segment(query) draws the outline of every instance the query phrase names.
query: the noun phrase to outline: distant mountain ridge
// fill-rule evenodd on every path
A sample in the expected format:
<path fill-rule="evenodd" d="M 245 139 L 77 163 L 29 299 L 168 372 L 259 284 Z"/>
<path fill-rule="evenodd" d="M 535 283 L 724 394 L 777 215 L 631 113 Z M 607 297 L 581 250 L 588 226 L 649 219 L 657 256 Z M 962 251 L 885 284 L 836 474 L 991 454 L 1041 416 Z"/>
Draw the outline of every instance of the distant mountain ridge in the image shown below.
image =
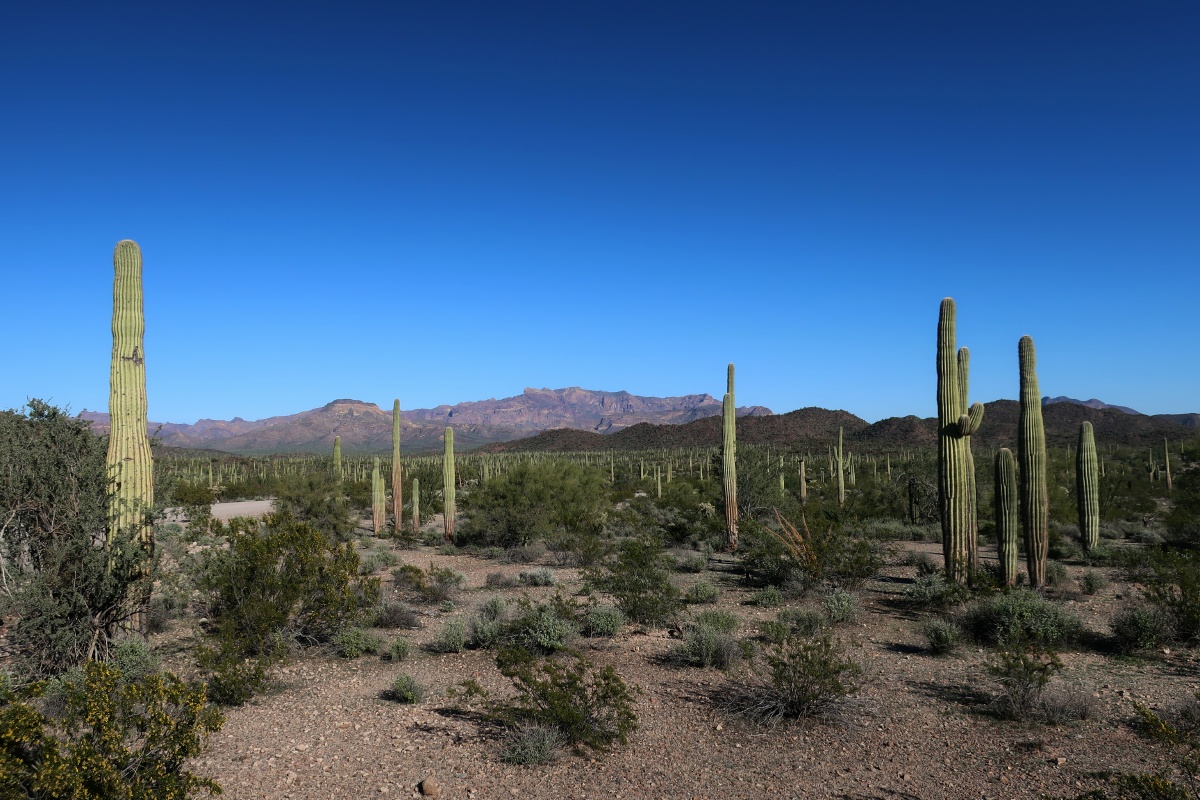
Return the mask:
<path fill-rule="evenodd" d="M 1063 396 L 1053 397 L 1042 397 L 1043 406 L 1052 404 L 1063 403 L 1071 403 L 1095 409 L 1115 409 L 1131 415 L 1141 415 L 1141 412 L 1125 406 L 1111 405 L 1095 398 L 1085 401 Z"/>
<path fill-rule="evenodd" d="M 563 389 L 527 389 L 519 396 L 402 411 L 401 440 L 407 453 L 438 450 L 445 427 L 455 428 L 457 445 L 464 450 L 491 442 L 510 440 L 551 428 L 568 428 L 610 433 L 641 424 L 680 424 L 720 414 L 722 403 L 706 393 L 662 398 L 570 387 Z M 391 449 L 392 414 L 373 403 L 343 398 L 308 411 L 254 421 L 202 419 L 193 424 L 150 422 L 147 429 L 165 445 L 186 448 L 207 448 L 242 454 L 331 451 L 334 436 L 340 436 L 345 452 L 385 452 Z M 91 421 L 98 432 L 108 430 L 109 414 L 84 410 L 77 416 Z M 760 406 L 738 408 L 739 416 L 772 415 L 771 409 Z"/>

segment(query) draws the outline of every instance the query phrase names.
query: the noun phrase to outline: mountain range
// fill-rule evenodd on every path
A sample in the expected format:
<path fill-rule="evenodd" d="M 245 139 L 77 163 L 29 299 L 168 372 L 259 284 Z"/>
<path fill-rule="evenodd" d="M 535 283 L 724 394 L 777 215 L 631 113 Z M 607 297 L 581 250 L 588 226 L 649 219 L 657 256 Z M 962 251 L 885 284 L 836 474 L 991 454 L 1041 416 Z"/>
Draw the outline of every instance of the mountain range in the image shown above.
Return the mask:
<path fill-rule="evenodd" d="M 489 399 L 401 412 L 401 441 L 406 452 L 438 451 L 445 427 L 454 427 L 457 447 L 464 450 L 490 443 L 523 438 L 547 429 L 568 428 L 607 434 L 640 424 L 676 425 L 721 414 L 721 402 L 707 394 L 660 398 L 571 387 L 563 389 L 525 389 L 521 395 L 500 399 Z M 242 454 L 258 454 L 288 452 L 331 452 L 335 435 L 341 437 L 344 452 L 388 452 L 391 447 L 392 413 L 373 403 L 350 399 L 337 399 L 317 409 L 254 421 L 202 419 L 193 424 L 150 422 L 147 431 L 166 446 L 213 449 Z M 85 410 L 77 416 L 91 421 L 97 433 L 108 430 L 109 415 Z M 772 411 L 760 405 L 738 408 L 738 416 L 772 415 Z"/>

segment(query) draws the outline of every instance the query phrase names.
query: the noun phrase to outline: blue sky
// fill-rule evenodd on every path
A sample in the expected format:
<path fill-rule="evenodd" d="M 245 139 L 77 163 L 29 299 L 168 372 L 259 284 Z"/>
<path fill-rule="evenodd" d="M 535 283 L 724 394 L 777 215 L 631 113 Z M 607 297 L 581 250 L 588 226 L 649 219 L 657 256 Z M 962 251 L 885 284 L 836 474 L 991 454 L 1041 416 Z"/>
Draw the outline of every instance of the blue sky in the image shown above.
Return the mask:
<path fill-rule="evenodd" d="M 77 410 L 107 408 L 113 245 L 125 237 L 144 249 L 150 418 L 163 422 L 295 413 L 343 396 L 413 408 L 569 386 L 662 395 L 723 391 L 726 362 L 738 364 L 738 401 L 784 411 L 811 405 L 846 409 L 867 419 L 935 412 L 935 321 L 942 296 L 957 298 L 960 343 L 972 347 L 972 401 L 1017 397 L 1017 339 L 1034 336 L 1043 394 L 1099 398 L 1153 413 L 1200 411 L 1195 315 L 1200 279 L 1200 9 L 1195 2 L 574 2 L 248 2 L 232 3 L 19 3 L 0 11 L 0 217 L 8 236 L 0 260 L 5 291 L 0 408 L 37 396 Z"/>

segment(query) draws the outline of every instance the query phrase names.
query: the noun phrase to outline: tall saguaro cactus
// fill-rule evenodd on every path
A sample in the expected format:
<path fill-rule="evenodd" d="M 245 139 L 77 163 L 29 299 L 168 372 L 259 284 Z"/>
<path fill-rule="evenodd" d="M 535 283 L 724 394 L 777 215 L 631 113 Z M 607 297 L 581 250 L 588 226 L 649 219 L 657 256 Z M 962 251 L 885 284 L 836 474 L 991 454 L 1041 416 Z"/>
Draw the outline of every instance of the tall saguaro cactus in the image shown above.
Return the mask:
<path fill-rule="evenodd" d="M 420 521 L 420 484 L 418 476 L 414 476 L 412 480 L 412 488 L 411 492 L 412 502 L 412 526 L 414 537 L 419 533 Z"/>
<path fill-rule="evenodd" d="M 727 391 L 724 396 L 722 405 L 723 417 L 723 441 L 722 445 L 723 467 L 723 485 L 728 551 L 736 551 L 738 544 L 738 521 L 736 459 L 736 411 L 734 385 L 734 363 L 729 363 L 727 371 Z"/>
<path fill-rule="evenodd" d="M 1080 426 L 1077 454 L 1076 475 L 1079 522 L 1082 543 L 1085 550 L 1091 551 L 1099 545 L 1100 510 L 1099 470 L 1092 422 L 1084 421 Z"/>
<path fill-rule="evenodd" d="M 402 528 L 402 513 L 403 499 L 400 442 L 401 433 L 400 428 L 400 400 L 395 398 L 393 406 L 392 435 L 392 503 L 394 532 L 398 535 Z"/>
<path fill-rule="evenodd" d="M 976 552 L 977 525 L 972 458 L 970 454 L 969 437 L 979 429 L 984 413 L 983 405 L 977 402 L 967 408 L 965 377 L 969 352 L 956 352 L 956 307 L 952 298 L 944 298 L 941 303 L 938 326 L 937 351 L 937 373 L 939 506 L 946 574 L 954 581 L 965 582 L 974 570 L 973 556 Z"/>
<path fill-rule="evenodd" d="M 447 427 L 445 433 L 445 440 L 443 466 L 443 494 L 445 538 L 449 542 L 453 542 L 455 530 L 455 489 L 454 433 L 452 428 Z"/>
<path fill-rule="evenodd" d="M 147 401 L 144 350 L 144 320 L 141 253 L 137 243 L 123 239 L 115 247 L 113 259 L 114 270 L 112 327 L 113 341 L 110 369 L 110 428 L 106 464 L 114 488 L 109 511 L 110 523 L 106 542 L 111 546 L 118 533 L 128 533 L 145 552 L 153 553 L 154 540 L 150 514 L 154 501 L 153 458 L 147 431 Z M 142 630 L 147 620 L 146 607 L 149 599 L 148 590 L 137 599 L 132 624 Z"/>
<path fill-rule="evenodd" d="M 1001 583 L 1005 586 L 1012 586 L 1016 583 L 1018 550 L 1019 521 L 1016 464 L 1012 451 L 1007 448 L 1001 448 L 997 453 L 995 461 L 995 517 L 998 546 Z"/>
<path fill-rule="evenodd" d="M 333 466 L 335 479 L 340 483 L 343 479 L 343 473 L 341 451 L 341 440 L 340 435 L 335 437 L 333 448 Z"/>
<path fill-rule="evenodd" d="M 377 537 L 382 532 L 386 521 L 386 500 L 384 483 L 380 467 L 380 459 L 375 456 L 371 478 L 372 492 L 372 514 L 373 532 Z"/>
<path fill-rule="evenodd" d="M 843 428 L 839 426 L 839 435 L 838 444 L 836 452 L 836 460 L 838 499 L 838 504 L 839 508 L 843 507 L 845 503 L 845 465 L 843 459 Z"/>
<path fill-rule="evenodd" d="M 1039 385 L 1036 373 L 1036 351 L 1031 337 L 1025 336 L 1019 340 L 1020 404 L 1018 454 L 1020 473 L 1020 511 L 1031 586 L 1038 588 L 1045 584 L 1049 531 L 1049 515 L 1046 464 L 1046 446 Z"/>

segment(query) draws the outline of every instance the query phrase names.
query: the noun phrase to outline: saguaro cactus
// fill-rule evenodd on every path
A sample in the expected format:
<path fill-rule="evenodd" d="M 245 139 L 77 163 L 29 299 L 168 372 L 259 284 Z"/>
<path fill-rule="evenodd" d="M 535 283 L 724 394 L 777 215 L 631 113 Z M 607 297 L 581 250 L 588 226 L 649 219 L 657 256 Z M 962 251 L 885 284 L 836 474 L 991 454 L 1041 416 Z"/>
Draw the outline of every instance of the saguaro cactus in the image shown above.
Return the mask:
<path fill-rule="evenodd" d="M 804 460 L 801 460 L 799 467 L 799 499 L 802 504 L 807 504 L 807 499 L 806 464 Z"/>
<path fill-rule="evenodd" d="M 403 504 L 402 477 L 400 445 L 400 400 L 395 398 L 393 406 L 392 435 L 392 504 L 394 532 L 398 535 L 402 528 L 402 508 Z"/>
<path fill-rule="evenodd" d="M 1016 583 L 1018 549 L 1019 521 L 1016 464 L 1013 454 L 1008 448 L 1001 448 L 996 455 L 995 464 L 995 517 L 999 556 L 1000 575 L 1003 586 L 1012 586 Z"/>
<path fill-rule="evenodd" d="M 1093 427 L 1089 421 L 1083 421 L 1080 427 L 1076 464 L 1077 496 L 1081 539 L 1084 549 L 1090 551 L 1099 545 L 1100 512 L 1099 471 Z"/>
<path fill-rule="evenodd" d="M 1168 494 L 1172 492 L 1172 479 L 1170 463 L 1169 448 L 1169 441 L 1164 437 L 1165 477 L 1167 490 Z"/>
<path fill-rule="evenodd" d="M 412 488 L 411 492 L 412 502 L 412 527 L 414 536 L 418 534 L 420 525 L 420 486 L 419 477 L 415 476 L 412 480 Z"/>
<path fill-rule="evenodd" d="M 939 450 L 938 455 L 939 505 L 946 576 L 958 582 L 965 582 L 974 570 L 972 557 L 976 550 L 977 531 L 975 506 L 973 468 L 968 437 L 979 429 L 985 409 L 981 403 L 974 403 L 968 410 L 963 378 L 966 372 L 963 366 L 969 358 L 969 351 L 956 352 L 956 308 L 952 298 L 944 298 L 941 303 L 938 326 L 937 357 L 937 391 Z"/>
<path fill-rule="evenodd" d="M 453 542 L 455 527 L 455 489 L 454 433 L 452 428 L 447 427 L 445 433 L 445 441 L 443 465 L 443 489 L 444 523 L 445 537 L 448 542 Z"/>
<path fill-rule="evenodd" d="M 836 453 L 836 462 L 838 497 L 838 504 L 839 508 L 844 506 L 845 502 L 845 465 L 843 459 L 843 428 L 839 426 L 839 438 Z"/>
<path fill-rule="evenodd" d="M 333 448 L 333 466 L 335 479 L 339 482 L 343 480 L 343 475 L 341 447 L 341 441 L 340 436 L 335 436 Z"/>
<path fill-rule="evenodd" d="M 1018 455 L 1020 470 L 1020 511 L 1031 586 L 1036 588 L 1044 585 L 1048 550 L 1049 518 L 1046 466 L 1046 447 L 1040 393 L 1036 370 L 1036 354 L 1033 339 L 1026 335 L 1019 340 L 1020 402 Z"/>
<path fill-rule="evenodd" d="M 147 431 L 147 402 L 144 353 L 144 321 L 141 254 L 138 245 L 129 239 L 116 244 L 113 259 L 114 270 L 112 327 L 113 341 L 110 369 L 110 428 L 106 464 L 114 489 L 109 508 L 110 523 L 106 542 L 111 546 L 118 533 L 129 533 L 144 551 L 153 553 L 154 539 L 150 513 L 153 506 L 153 458 Z M 136 598 L 132 625 L 141 630 L 145 628 L 148 587 L 143 596 Z"/>
<path fill-rule="evenodd" d="M 723 398 L 723 442 L 722 446 L 723 466 L 723 483 L 727 538 L 727 547 L 729 551 L 736 551 L 738 544 L 738 521 L 736 459 L 736 412 L 734 386 L 734 364 L 729 363 L 727 373 L 727 391 Z"/>
<path fill-rule="evenodd" d="M 375 456 L 371 478 L 372 488 L 372 514 L 373 532 L 377 536 L 382 532 L 386 520 L 386 500 L 384 483 L 380 467 L 380 459 Z"/>

